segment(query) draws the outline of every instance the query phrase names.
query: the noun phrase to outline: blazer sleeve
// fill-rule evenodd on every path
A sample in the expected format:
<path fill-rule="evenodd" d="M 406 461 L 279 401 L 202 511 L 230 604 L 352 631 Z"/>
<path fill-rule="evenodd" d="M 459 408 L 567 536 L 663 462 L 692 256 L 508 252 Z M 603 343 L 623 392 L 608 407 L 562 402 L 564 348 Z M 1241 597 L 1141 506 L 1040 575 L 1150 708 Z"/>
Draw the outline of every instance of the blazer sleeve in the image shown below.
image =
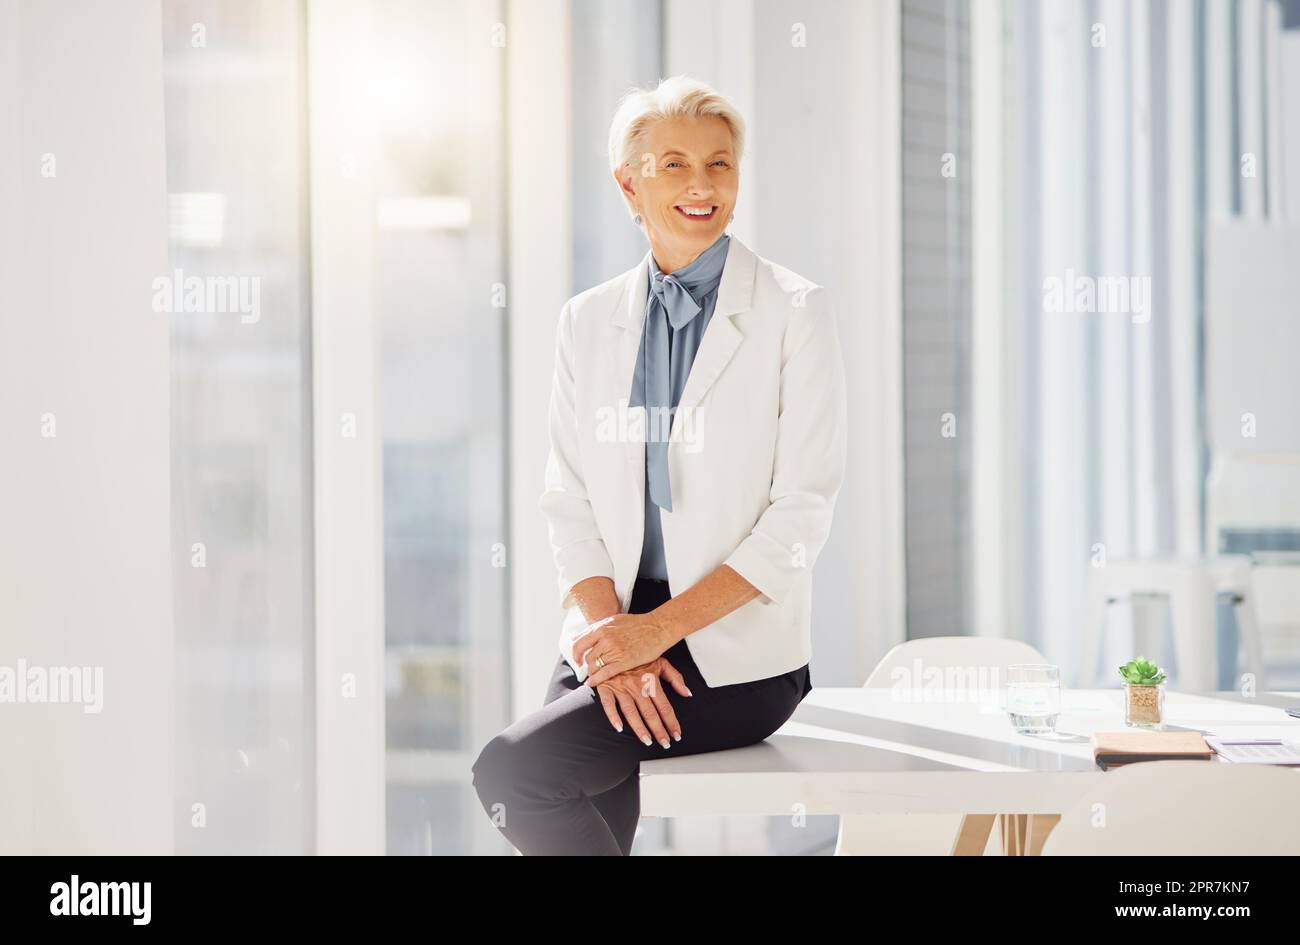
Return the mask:
<path fill-rule="evenodd" d="M 767 602 L 784 602 L 799 577 L 812 568 L 829 534 L 834 504 L 843 482 L 846 457 L 846 397 L 843 365 L 834 309 L 824 288 L 814 287 L 804 297 L 804 305 L 791 316 L 783 343 L 777 433 L 770 501 L 750 533 L 724 562 L 760 591 Z"/>
<path fill-rule="evenodd" d="M 570 300 L 562 309 L 557 330 L 553 379 L 548 412 L 549 453 L 545 473 L 545 488 L 539 504 L 548 525 L 549 539 L 557 569 L 561 607 L 571 606 L 569 592 L 577 583 L 594 576 L 614 577 L 613 564 L 597 524 L 584 479 L 576 404 L 573 319 Z"/>

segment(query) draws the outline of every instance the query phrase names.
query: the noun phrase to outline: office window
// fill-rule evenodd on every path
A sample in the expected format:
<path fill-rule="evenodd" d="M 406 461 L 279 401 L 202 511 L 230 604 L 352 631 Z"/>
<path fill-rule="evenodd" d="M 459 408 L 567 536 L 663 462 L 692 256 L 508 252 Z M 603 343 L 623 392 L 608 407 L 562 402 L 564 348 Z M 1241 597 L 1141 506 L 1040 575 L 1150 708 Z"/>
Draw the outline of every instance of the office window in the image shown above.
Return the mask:
<path fill-rule="evenodd" d="M 486 817 L 468 779 L 476 751 L 509 722 L 507 534 L 505 483 L 505 229 L 504 48 L 492 44 L 493 26 L 506 18 L 500 3 L 383 0 L 372 4 L 371 31 L 377 104 L 375 116 L 375 309 L 382 324 L 381 394 L 383 419 L 387 770 L 387 848 L 390 855 L 501 852 L 507 848 Z"/>
<path fill-rule="evenodd" d="M 1026 639 L 1063 666 L 1078 652 L 1089 576 L 1100 561 L 1214 553 L 1222 538 L 1205 534 L 1208 507 L 1230 516 L 1231 476 L 1209 477 L 1219 445 L 1207 439 L 1206 416 L 1214 416 L 1214 392 L 1205 386 L 1205 369 L 1216 362 L 1207 328 L 1207 232 L 1226 219 L 1266 220 L 1281 213 L 1280 162 L 1271 159 L 1283 130 L 1271 116 L 1284 114 L 1289 90 L 1269 63 L 1269 49 L 1286 35 L 1266 4 L 1196 2 L 1112 5 L 1103 17 L 1086 7 L 1017 0 L 1007 9 L 1016 96 L 1007 138 L 1013 161 L 1008 198 L 1022 248 L 1007 298 L 1022 347 L 1019 472 L 1024 501 L 1022 602 Z M 1107 306 L 1100 297 L 1062 311 L 1043 291 L 1050 282 L 1090 286 L 1120 275 L 1132 284 L 1128 302 Z M 1234 547 L 1290 522 L 1252 516 Z M 1255 174 L 1242 173 L 1245 155 L 1256 158 Z M 1117 648 L 1127 646 L 1128 635 L 1111 632 Z"/>
<path fill-rule="evenodd" d="M 313 850 L 314 806 L 310 366 L 303 116 L 303 5 L 289 0 L 179 0 L 162 5 L 167 169 L 172 300 L 200 286 L 190 305 L 170 306 L 172 377 L 172 487 L 176 684 L 176 851 L 188 854 L 301 854 Z"/>

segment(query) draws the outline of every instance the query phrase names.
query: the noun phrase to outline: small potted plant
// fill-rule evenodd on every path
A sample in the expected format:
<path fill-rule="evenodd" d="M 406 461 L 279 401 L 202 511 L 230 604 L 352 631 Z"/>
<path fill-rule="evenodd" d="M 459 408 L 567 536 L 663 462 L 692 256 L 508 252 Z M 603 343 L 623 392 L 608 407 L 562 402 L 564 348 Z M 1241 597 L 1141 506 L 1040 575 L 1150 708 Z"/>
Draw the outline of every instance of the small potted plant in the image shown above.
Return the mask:
<path fill-rule="evenodd" d="M 1125 720 L 1127 725 L 1140 728 L 1161 729 L 1163 720 L 1164 683 L 1166 676 L 1155 663 L 1140 656 L 1118 668 L 1126 683 L 1126 703 Z"/>

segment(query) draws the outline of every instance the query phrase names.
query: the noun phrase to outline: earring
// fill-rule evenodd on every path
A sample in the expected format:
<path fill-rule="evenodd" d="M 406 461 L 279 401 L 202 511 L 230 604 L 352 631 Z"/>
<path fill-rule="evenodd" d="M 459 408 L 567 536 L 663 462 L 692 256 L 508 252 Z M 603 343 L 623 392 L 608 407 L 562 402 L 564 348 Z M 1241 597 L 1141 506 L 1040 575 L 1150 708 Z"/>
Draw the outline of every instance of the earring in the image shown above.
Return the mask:
<path fill-rule="evenodd" d="M 639 213 L 634 216 L 633 221 L 636 226 L 640 226 L 642 223 L 642 218 Z"/>
<path fill-rule="evenodd" d="M 730 214 L 730 218 L 729 222 L 734 222 L 735 218 L 735 216 L 734 211 Z"/>

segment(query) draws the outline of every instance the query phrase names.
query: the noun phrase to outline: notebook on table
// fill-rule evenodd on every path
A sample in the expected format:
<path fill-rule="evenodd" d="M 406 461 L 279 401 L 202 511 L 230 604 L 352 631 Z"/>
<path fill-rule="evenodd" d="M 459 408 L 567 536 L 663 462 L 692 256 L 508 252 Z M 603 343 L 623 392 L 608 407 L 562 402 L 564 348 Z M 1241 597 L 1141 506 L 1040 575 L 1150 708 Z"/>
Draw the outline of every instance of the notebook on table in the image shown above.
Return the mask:
<path fill-rule="evenodd" d="M 1129 764 L 1146 761 L 1171 760 L 1212 760 L 1214 753 L 1201 733 L 1196 731 L 1119 731 L 1115 732 L 1097 732 L 1090 736 L 1094 760 L 1103 771 Z"/>

